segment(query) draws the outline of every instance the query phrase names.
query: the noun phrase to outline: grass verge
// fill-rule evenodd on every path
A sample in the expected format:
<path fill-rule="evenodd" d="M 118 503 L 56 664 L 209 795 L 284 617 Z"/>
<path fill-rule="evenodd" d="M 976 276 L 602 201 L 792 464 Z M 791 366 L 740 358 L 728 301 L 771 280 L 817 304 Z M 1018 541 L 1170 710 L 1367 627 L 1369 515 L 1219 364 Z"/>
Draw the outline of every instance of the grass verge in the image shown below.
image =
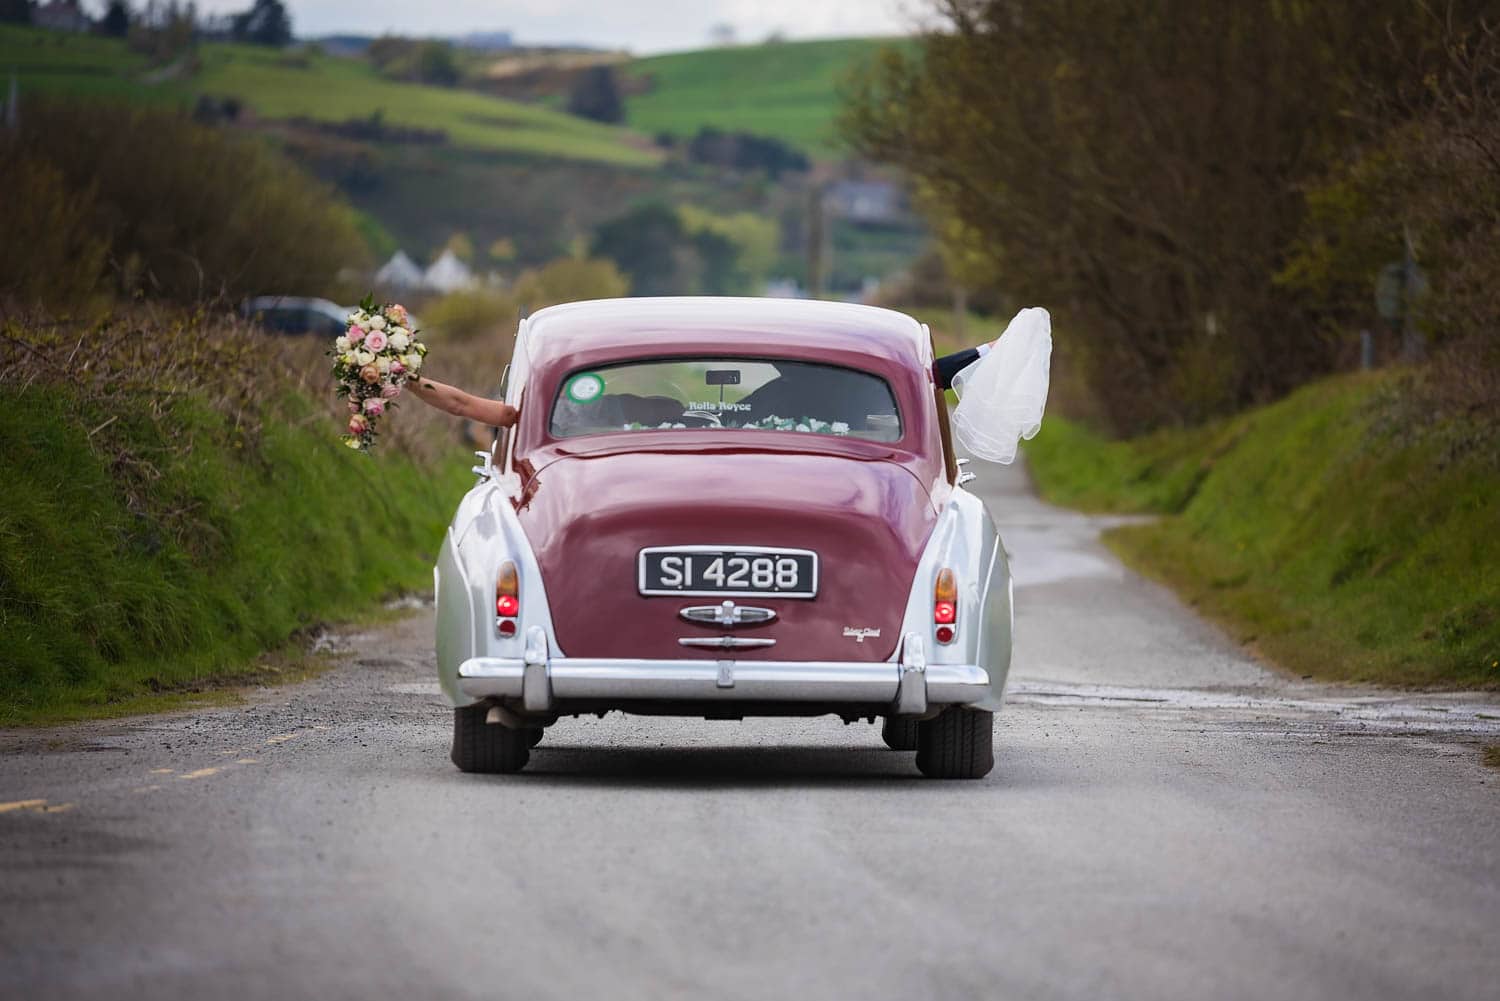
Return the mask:
<path fill-rule="evenodd" d="M 1157 522 L 1114 529 L 1104 539 L 1130 565 L 1166 583 L 1242 642 L 1296 673 L 1324 679 L 1419 687 L 1500 688 L 1500 445 L 1481 429 L 1446 423 L 1420 427 L 1402 407 L 1396 374 L 1331 379 L 1305 388 L 1282 401 L 1197 430 L 1163 432 L 1131 441 L 1109 442 L 1079 426 L 1051 416 L 1026 453 L 1044 498 L 1088 510 L 1162 513 Z"/>
<path fill-rule="evenodd" d="M 467 475 L 455 458 L 429 468 L 393 451 L 370 458 L 342 449 L 324 412 L 296 393 L 279 400 L 253 439 L 207 402 L 189 395 L 174 399 L 167 420 L 152 420 L 128 405 L 110 414 L 59 385 L 0 388 L 0 472 L 6 485 L 0 524 L 0 726 L 165 708 L 204 696 L 228 682 L 263 680 L 271 673 L 310 671 L 292 638 L 318 622 L 366 616 L 379 598 L 404 590 L 426 590 L 437 542 Z M 88 431 L 108 421 L 111 447 L 101 451 Z M 121 477 L 124 456 L 130 456 L 129 490 Z"/>

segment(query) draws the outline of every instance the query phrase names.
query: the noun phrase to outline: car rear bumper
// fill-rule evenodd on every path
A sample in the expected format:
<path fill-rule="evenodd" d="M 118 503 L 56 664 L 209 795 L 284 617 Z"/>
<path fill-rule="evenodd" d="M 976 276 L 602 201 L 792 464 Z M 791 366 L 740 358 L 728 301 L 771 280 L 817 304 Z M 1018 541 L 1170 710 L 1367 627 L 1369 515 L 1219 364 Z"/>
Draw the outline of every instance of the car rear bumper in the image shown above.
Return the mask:
<path fill-rule="evenodd" d="M 456 685 L 467 698 L 517 700 L 526 711 L 544 712 L 563 702 L 659 701 L 708 702 L 806 703 L 866 705 L 888 703 L 895 714 L 928 713 L 930 705 L 985 703 L 992 696 L 990 678 L 986 669 L 972 665 L 928 665 L 918 656 L 901 663 L 796 662 L 692 660 L 661 661 L 531 657 L 520 659 L 477 657 L 461 662 Z"/>

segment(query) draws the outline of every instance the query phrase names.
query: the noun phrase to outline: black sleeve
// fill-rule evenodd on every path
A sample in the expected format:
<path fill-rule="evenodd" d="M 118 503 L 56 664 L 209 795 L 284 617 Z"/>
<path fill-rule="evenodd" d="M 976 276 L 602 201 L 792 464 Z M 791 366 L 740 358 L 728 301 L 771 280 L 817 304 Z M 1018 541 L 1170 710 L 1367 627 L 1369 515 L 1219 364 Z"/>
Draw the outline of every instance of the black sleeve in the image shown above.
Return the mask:
<path fill-rule="evenodd" d="M 980 356 L 977 348 L 972 348 L 938 358 L 933 365 L 939 388 L 946 390 L 952 388 L 952 380 L 955 375 L 974 361 Z"/>

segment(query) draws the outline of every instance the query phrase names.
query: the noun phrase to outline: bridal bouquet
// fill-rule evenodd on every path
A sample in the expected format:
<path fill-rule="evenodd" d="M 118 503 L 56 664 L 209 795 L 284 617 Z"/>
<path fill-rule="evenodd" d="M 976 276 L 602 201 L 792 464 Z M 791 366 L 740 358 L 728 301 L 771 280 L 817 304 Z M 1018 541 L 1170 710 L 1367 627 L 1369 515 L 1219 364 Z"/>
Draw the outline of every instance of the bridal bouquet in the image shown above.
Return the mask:
<path fill-rule="evenodd" d="M 400 304 L 378 304 L 368 295 L 348 317 L 348 329 L 335 340 L 333 372 L 338 397 L 346 400 L 349 413 L 347 432 L 342 439 L 348 447 L 368 453 L 375 441 L 377 424 L 401 393 L 406 382 L 421 369 L 427 348 L 417 337 L 417 331 L 410 329 L 410 317 Z"/>

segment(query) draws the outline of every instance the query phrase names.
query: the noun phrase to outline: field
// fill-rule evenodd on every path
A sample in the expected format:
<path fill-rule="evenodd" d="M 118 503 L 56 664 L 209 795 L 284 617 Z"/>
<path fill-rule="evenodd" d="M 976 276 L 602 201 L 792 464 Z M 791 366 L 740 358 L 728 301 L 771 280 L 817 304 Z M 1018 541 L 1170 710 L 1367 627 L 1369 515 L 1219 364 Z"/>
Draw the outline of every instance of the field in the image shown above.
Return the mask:
<path fill-rule="evenodd" d="M 1482 430 L 1449 422 L 1428 427 L 1398 402 L 1400 373 L 1336 378 L 1307 386 L 1286 399 L 1193 431 L 1168 431 L 1126 442 L 1107 442 L 1075 424 L 1050 416 L 1026 453 L 1044 496 L 1057 503 L 1089 509 L 1163 513 L 1160 521 L 1116 529 L 1105 538 L 1127 562 L 1170 585 L 1237 638 L 1297 673 L 1325 679 L 1417 686 L 1500 687 L 1500 538 L 1495 531 L 1500 481 L 1500 446 Z"/>
<path fill-rule="evenodd" d="M 209 43 L 199 47 L 200 64 L 194 73 L 172 67 L 153 70 L 121 41 L 10 27 L 0 28 L 0 67 L 15 67 L 23 93 L 30 90 L 188 103 L 198 94 L 237 98 L 260 119 L 303 117 L 332 123 L 379 114 L 386 124 L 442 131 L 450 144 L 480 151 L 635 167 L 652 167 L 661 157 L 643 137 L 561 113 L 461 90 L 393 82 L 382 79 L 364 62 L 308 53 L 289 53 L 257 47 Z"/>
<path fill-rule="evenodd" d="M 649 77 L 654 85 L 649 92 L 627 99 L 627 123 L 643 133 L 691 136 L 704 126 L 743 131 L 778 138 L 817 156 L 835 154 L 839 146 L 833 127 L 838 106 L 840 83 L 849 70 L 887 42 L 869 38 L 777 43 L 676 53 L 636 60 L 625 71 L 634 77 Z"/>

